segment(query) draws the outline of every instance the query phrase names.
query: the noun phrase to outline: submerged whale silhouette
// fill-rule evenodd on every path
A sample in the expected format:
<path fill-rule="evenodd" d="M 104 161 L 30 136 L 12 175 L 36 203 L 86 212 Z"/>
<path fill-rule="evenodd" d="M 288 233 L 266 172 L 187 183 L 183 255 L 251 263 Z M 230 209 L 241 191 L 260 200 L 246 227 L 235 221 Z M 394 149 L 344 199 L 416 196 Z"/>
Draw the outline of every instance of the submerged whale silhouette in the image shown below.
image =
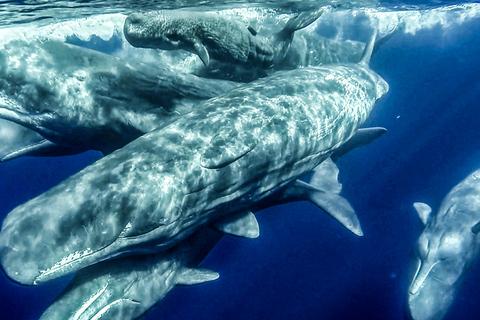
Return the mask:
<path fill-rule="evenodd" d="M 434 215 L 431 208 L 427 204 L 415 202 L 414 206 L 425 227 L 416 244 L 412 264 L 416 266 L 416 271 L 411 281 L 406 305 L 408 317 L 417 320 L 438 320 L 444 317 L 453 301 L 463 281 L 465 274 L 480 255 L 480 169 L 471 174 L 451 190 L 442 202 L 438 212 Z"/>
<path fill-rule="evenodd" d="M 388 84 L 367 66 L 375 38 L 371 39 L 360 64 L 341 64 L 279 72 L 267 78 L 261 79 L 211 99 L 168 126 L 148 133 L 83 170 L 42 195 L 14 209 L 5 219 L 0 236 L 1 263 L 8 276 L 23 284 L 37 284 L 116 256 L 127 253 L 139 253 L 165 250 L 178 243 L 203 225 L 217 221 L 217 228 L 233 234 L 237 223 L 251 225 L 251 230 L 242 236 L 257 236 L 256 221 L 249 211 L 252 206 L 305 173 L 312 170 L 349 140 L 368 116 L 375 103 L 388 89 Z"/>
<path fill-rule="evenodd" d="M 162 67 L 131 63 L 99 52 L 55 41 L 37 42 L 11 41 L 0 48 L 0 118 L 18 124 L 19 126 L 10 125 L 0 122 L 0 136 L 5 144 L 1 147 L 0 162 L 24 155 L 66 155 L 92 150 L 97 150 L 107 154 L 119 148 L 145 133 L 166 125 L 191 110 L 193 105 L 236 87 L 236 83 L 221 80 L 201 79 L 193 75 L 181 74 Z"/>

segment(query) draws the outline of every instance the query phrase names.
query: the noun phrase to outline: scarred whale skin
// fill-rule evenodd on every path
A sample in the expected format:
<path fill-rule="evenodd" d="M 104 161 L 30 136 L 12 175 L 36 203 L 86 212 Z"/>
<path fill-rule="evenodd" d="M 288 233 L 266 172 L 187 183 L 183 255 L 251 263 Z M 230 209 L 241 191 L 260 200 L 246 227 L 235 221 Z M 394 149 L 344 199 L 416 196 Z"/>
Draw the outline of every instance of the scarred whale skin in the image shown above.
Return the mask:
<path fill-rule="evenodd" d="M 201 225 L 223 217 L 241 213 L 282 186 L 314 168 L 339 147 L 351 138 L 367 117 L 376 102 L 388 89 L 387 83 L 364 63 L 358 64 L 342 64 L 280 72 L 206 101 L 193 111 L 165 128 L 148 133 L 83 170 L 42 195 L 14 209 L 5 219 L 0 236 L 1 263 L 8 276 L 21 284 L 35 284 L 49 280 L 125 252 L 160 251 L 178 243 Z"/>
<path fill-rule="evenodd" d="M 182 115 L 190 111 L 193 105 L 238 86 L 232 82 L 198 78 L 193 75 L 184 75 L 162 67 L 128 63 L 117 58 L 95 51 L 54 41 L 36 42 L 12 41 L 0 47 L 0 119 L 10 120 L 38 134 L 27 138 L 25 134 L 10 129 L 11 134 L 22 135 L 22 139 L 12 140 L 13 145 L 1 147 L 0 161 L 10 159 L 23 155 L 61 155 L 82 152 L 89 150 L 98 150 L 106 154 L 124 145 L 145 133 L 168 124 Z"/>
<path fill-rule="evenodd" d="M 289 20 L 282 30 L 268 38 L 257 36 L 256 31 L 233 18 L 228 18 L 215 14 L 197 11 L 175 10 L 168 10 L 146 13 L 134 13 L 128 16 L 124 25 L 124 35 L 129 43 L 137 47 L 156 48 L 166 50 L 174 50 L 183 49 L 197 54 L 205 65 L 209 65 L 210 57 L 222 61 L 237 64 L 252 64 L 259 67 L 268 68 L 282 61 L 287 53 L 293 39 L 294 32 L 311 24 L 323 13 L 323 9 L 308 12 L 304 12 Z"/>
<path fill-rule="evenodd" d="M 407 317 L 416 320 L 438 320 L 443 318 L 454 300 L 458 290 L 462 283 L 465 273 L 480 255 L 480 237 L 478 233 L 480 229 L 480 169 L 470 175 L 451 190 L 442 202 L 437 214 L 433 214 L 429 206 L 423 203 L 415 203 L 414 205 L 425 227 L 416 244 L 414 257 L 411 264 L 417 268 L 411 282 L 407 299 L 406 309 Z"/>

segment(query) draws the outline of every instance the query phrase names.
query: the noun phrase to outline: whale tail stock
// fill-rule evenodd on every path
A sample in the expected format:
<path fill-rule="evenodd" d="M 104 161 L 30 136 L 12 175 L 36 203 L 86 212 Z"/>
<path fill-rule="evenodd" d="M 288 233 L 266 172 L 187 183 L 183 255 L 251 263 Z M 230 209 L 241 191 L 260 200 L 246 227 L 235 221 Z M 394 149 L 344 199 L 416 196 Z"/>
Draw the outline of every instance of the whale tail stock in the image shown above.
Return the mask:
<path fill-rule="evenodd" d="M 376 40 L 378 32 L 378 21 L 375 21 L 373 28 L 373 32 L 370 38 L 365 47 L 364 51 L 360 60 L 358 63 L 361 65 L 368 66 L 370 62 L 371 57 L 374 52 L 375 47 L 376 43 Z"/>

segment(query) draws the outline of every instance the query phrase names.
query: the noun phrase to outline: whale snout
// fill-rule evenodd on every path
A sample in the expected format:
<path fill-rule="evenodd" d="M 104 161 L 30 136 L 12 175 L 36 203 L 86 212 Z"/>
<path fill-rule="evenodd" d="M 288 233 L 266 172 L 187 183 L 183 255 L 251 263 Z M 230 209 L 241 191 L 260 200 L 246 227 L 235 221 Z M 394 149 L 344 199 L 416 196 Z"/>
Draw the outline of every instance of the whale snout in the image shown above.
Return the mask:
<path fill-rule="evenodd" d="M 145 22 L 145 16 L 139 13 L 131 13 L 126 19 L 124 25 L 124 35 L 127 41 L 133 46 L 143 46 L 145 41 L 141 41 L 146 37 L 145 33 L 148 29 L 144 26 Z"/>
<path fill-rule="evenodd" d="M 405 319 L 420 320 L 430 320 L 441 319 L 445 315 L 454 299 L 457 291 L 457 285 L 442 280 L 430 274 L 430 272 L 425 273 L 420 270 L 412 281 L 407 297 L 404 313 Z M 430 270 L 430 266 L 426 265 L 427 269 Z"/>

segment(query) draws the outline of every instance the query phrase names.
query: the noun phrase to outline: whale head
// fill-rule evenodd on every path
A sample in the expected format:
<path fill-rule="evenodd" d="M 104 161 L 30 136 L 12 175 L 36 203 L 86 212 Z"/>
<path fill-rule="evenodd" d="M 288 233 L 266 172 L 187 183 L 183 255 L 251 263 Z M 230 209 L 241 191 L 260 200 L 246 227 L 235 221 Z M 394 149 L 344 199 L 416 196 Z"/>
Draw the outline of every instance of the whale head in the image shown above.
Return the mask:
<path fill-rule="evenodd" d="M 440 319 L 445 315 L 453 301 L 462 282 L 466 270 L 468 270 L 474 258 L 475 234 L 469 230 L 464 232 L 463 228 L 446 228 L 442 224 L 438 224 L 434 219 L 426 228 L 418 240 L 416 244 L 412 261 L 412 268 L 414 272 L 408 293 L 406 308 L 406 316 L 411 319 L 418 320 L 429 320 Z"/>
<path fill-rule="evenodd" d="M 194 44 L 188 38 L 188 31 L 185 25 L 177 15 L 172 13 L 166 14 L 162 11 L 148 14 L 134 13 L 130 14 L 126 19 L 124 25 L 124 34 L 127 41 L 132 45 L 136 47 L 155 48 L 166 50 L 173 50 L 182 49 L 191 51 L 189 47 Z M 190 46 L 188 45 L 190 41 Z"/>

